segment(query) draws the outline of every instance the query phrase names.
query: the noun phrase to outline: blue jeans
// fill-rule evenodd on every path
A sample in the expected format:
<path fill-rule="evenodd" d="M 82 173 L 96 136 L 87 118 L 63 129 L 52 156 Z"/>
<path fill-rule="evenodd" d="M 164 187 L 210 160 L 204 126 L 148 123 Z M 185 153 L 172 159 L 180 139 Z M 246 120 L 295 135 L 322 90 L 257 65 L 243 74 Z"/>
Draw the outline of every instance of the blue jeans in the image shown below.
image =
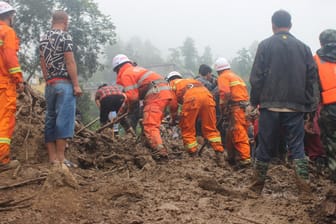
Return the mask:
<path fill-rule="evenodd" d="M 267 109 L 260 109 L 259 125 L 258 140 L 258 145 L 256 151 L 256 157 L 258 161 L 265 162 L 269 162 L 274 154 L 278 147 L 276 144 L 279 142 L 280 134 L 280 128 L 282 128 L 284 132 L 285 141 L 288 148 L 290 152 L 291 158 L 296 159 L 300 159 L 305 158 L 304 145 L 304 113 L 300 112 L 274 112 Z"/>
<path fill-rule="evenodd" d="M 45 91 L 46 103 L 47 109 L 46 109 L 45 132 L 45 143 L 56 141 L 58 139 L 64 139 L 73 137 L 74 133 L 75 122 L 75 118 L 76 98 L 73 93 L 73 85 L 69 82 L 60 81 L 50 85 L 47 85 Z"/>

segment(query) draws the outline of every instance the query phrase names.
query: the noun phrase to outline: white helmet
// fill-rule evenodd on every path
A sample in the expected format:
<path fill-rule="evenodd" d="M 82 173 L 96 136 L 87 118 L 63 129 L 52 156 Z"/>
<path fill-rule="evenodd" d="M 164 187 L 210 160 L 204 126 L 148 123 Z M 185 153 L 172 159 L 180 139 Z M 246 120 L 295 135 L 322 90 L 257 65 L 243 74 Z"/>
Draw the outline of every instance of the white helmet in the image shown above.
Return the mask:
<path fill-rule="evenodd" d="M 180 73 L 176 71 L 173 71 L 169 73 L 165 78 L 168 82 L 172 77 L 177 76 L 175 77 L 183 78 L 183 77 Z"/>
<path fill-rule="evenodd" d="M 227 59 L 222 57 L 219 58 L 215 61 L 214 68 L 216 71 L 221 71 L 226 69 L 230 69 L 231 67 Z"/>
<path fill-rule="evenodd" d="M 112 61 L 112 65 L 114 72 L 116 68 L 117 66 L 118 68 L 118 66 L 127 62 L 131 62 L 131 61 L 126 55 L 122 54 L 119 54 L 115 56 Z"/>
<path fill-rule="evenodd" d="M 16 10 L 10 5 L 6 2 L 2 1 L 0 1 L 0 14 L 3 14 L 11 11 L 15 12 Z"/>

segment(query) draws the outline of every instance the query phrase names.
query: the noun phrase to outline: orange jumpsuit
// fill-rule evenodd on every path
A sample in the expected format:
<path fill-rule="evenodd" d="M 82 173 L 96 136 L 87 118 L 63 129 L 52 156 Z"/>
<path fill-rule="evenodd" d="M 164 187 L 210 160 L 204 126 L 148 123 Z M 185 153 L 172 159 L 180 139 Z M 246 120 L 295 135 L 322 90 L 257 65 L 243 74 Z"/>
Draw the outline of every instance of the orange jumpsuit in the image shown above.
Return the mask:
<path fill-rule="evenodd" d="M 229 115 L 229 133 L 227 133 L 227 136 L 231 136 L 227 140 L 226 144 L 229 151 L 234 149 L 233 147 L 238 151 L 242 160 L 250 159 L 250 150 L 249 141 L 247 133 L 247 129 L 248 125 L 245 114 L 245 108 L 241 107 L 240 103 L 242 102 L 247 103 L 249 99 L 248 93 L 245 82 L 236 74 L 230 70 L 225 70 L 218 76 L 218 85 L 220 96 L 220 106 L 222 109 L 222 115 L 226 116 Z M 229 114 L 223 114 L 225 110 L 229 110 L 225 113 Z"/>
<path fill-rule="evenodd" d="M 182 105 L 181 119 L 179 123 L 181 130 L 184 144 L 189 153 L 193 153 L 197 151 L 197 145 L 195 125 L 197 117 L 199 117 L 201 121 L 203 135 L 209 142 L 215 151 L 223 152 L 224 150 L 223 146 L 222 146 L 220 134 L 216 127 L 216 121 L 215 102 L 211 93 L 199 81 L 192 79 L 176 79 L 171 81 L 170 82 L 170 86 L 175 94 L 171 104 L 171 110 L 172 118 L 175 119 L 177 114 L 178 104 Z"/>
<path fill-rule="evenodd" d="M 0 106 L 0 164 L 7 164 L 10 160 L 10 144 L 15 125 L 16 97 L 16 84 L 23 82 L 23 80 L 20 66 L 18 61 L 17 52 L 19 48 L 19 41 L 14 30 L 4 22 L 0 21 Z"/>
<path fill-rule="evenodd" d="M 123 85 L 125 93 L 127 97 L 127 101 L 128 105 L 132 105 L 135 101 L 144 100 L 143 121 L 144 133 L 146 137 L 149 141 L 150 146 L 156 149 L 158 146 L 163 144 L 162 139 L 160 133 L 160 127 L 164 114 L 165 110 L 169 105 L 172 98 L 172 93 L 168 84 L 161 75 L 138 66 L 134 67 L 134 66 L 126 62 L 120 69 L 117 76 L 117 84 Z"/>

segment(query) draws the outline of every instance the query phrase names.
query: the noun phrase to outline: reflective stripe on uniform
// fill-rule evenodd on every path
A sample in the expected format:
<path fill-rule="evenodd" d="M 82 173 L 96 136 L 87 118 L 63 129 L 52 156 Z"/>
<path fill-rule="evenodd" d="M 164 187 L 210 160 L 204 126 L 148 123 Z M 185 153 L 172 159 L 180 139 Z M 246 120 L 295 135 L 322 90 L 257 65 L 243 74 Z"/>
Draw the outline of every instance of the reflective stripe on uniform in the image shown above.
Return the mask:
<path fill-rule="evenodd" d="M 0 40 L 0 45 L 1 47 L 4 43 L 4 41 L 2 40 Z"/>
<path fill-rule="evenodd" d="M 149 75 L 153 74 L 153 72 L 151 71 L 147 71 L 139 80 L 137 84 L 139 87 L 145 79 L 149 77 Z"/>
<path fill-rule="evenodd" d="M 132 85 L 124 87 L 124 92 L 126 92 L 132 90 L 137 89 L 147 77 L 153 73 L 152 71 L 149 71 L 147 72 L 141 77 L 137 83 L 137 84 Z"/>
<path fill-rule="evenodd" d="M 9 71 L 10 74 L 14 74 L 20 72 L 21 72 L 21 68 L 19 67 L 12 67 L 14 68 L 10 68 Z"/>
<path fill-rule="evenodd" d="M 247 85 L 243 82 L 239 81 L 232 81 L 234 82 L 230 82 L 230 87 L 240 85 L 245 86 Z"/>
<path fill-rule="evenodd" d="M 212 138 L 207 139 L 211 142 L 221 142 L 221 137 L 214 137 Z"/>
<path fill-rule="evenodd" d="M 197 147 L 198 144 L 196 140 L 195 142 L 190 143 L 185 145 L 186 148 L 191 149 L 195 147 Z"/>
<path fill-rule="evenodd" d="M 134 85 L 132 85 L 124 87 L 124 92 L 130 91 L 131 90 L 139 88 L 138 87 L 138 85 L 136 84 Z"/>
<path fill-rule="evenodd" d="M 146 94 L 146 96 L 152 94 L 159 93 L 160 91 L 167 90 L 171 90 L 170 86 L 162 86 L 156 87 L 158 86 L 152 86 L 154 87 L 150 88 Z"/>
<path fill-rule="evenodd" d="M 6 138 L 0 138 L 0 144 L 10 144 L 11 140 L 12 139 Z"/>

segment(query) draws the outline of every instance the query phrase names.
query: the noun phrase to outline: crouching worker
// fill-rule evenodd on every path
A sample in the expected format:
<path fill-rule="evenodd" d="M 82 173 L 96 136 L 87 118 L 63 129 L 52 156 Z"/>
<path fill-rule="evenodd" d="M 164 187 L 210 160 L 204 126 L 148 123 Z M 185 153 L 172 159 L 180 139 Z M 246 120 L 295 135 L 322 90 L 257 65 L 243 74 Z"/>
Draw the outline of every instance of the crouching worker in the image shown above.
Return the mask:
<path fill-rule="evenodd" d="M 174 94 L 170 109 L 171 113 L 172 123 L 174 124 L 176 120 L 178 108 L 178 104 L 182 104 L 182 108 L 179 125 L 181 129 L 183 141 L 186 149 L 188 150 L 189 155 L 193 156 L 196 155 L 198 143 L 197 144 L 195 125 L 197 118 L 200 118 L 201 122 L 201 128 L 203 136 L 208 140 L 210 144 L 216 152 L 216 161 L 219 166 L 224 166 L 224 149 L 221 142 L 220 134 L 216 127 L 216 121 L 215 102 L 211 93 L 199 81 L 192 79 L 182 79 L 182 75 L 174 70 L 165 77 L 171 87 Z"/>
<path fill-rule="evenodd" d="M 124 91 L 127 97 L 126 104 L 127 102 L 129 113 L 134 113 L 135 109 L 134 105 L 138 104 L 138 101 L 143 100 L 144 109 L 143 110 L 143 121 L 142 123 L 145 136 L 152 151 L 152 157 L 156 160 L 166 160 L 168 157 L 168 152 L 163 143 L 160 132 L 160 126 L 164 116 L 164 112 L 169 105 L 172 98 L 172 94 L 167 82 L 162 76 L 157 73 L 135 65 L 126 55 L 119 54 L 114 57 L 112 62 L 113 66 L 113 70 L 117 73 L 117 84 L 124 86 Z"/>
<path fill-rule="evenodd" d="M 100 121 L 101 125 L 103 125 L 107 123 L 110 119 L 109 118 L 109 114 L 114 111 L 118 113 L 120 109 L 124 105 L 126 100 L 126 96 L 122 91 L 123 87 L 119 85 L 112 85 L 108 86 L 107 84 L 102 84 L 104 85 L 99 86 L 97 91 L 95 95 L 95 100 L 96 104 L 100 111 Z M 126 117 L 125 117 L 120 120 L 120 123 L 126 132 L 135 135 L 135 133 L 133 129 L 130 125 Z"/>

